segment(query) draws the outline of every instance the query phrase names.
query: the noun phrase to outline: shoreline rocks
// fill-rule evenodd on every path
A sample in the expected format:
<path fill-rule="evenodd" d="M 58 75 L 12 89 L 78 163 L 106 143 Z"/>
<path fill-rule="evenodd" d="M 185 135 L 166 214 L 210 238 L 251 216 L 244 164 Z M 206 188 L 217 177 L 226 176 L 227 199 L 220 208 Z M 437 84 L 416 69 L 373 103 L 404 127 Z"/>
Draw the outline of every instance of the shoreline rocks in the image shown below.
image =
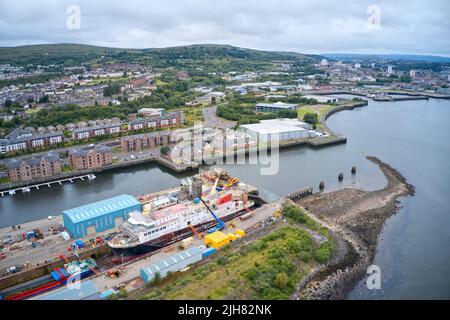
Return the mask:
<path fill-rule="evenodd" d="M 318 193 L 295 202 L 315 221 L 328 229 L 335 242 L 335 249 L 329 262 L 316 268 L 298 284 L 296 292 L 292 295 L 291 299 L 345 299 L 356 284 L 366 273 L 367 268 L 372 262 L 375 256 L 378 237 L 387 218 L 396 213 L 399 207 L 398 197 L 411 196 L 415 193 L 414 187 L 396 170 L 376 157 L 368 156 L 368 160 L 378 165 L 388 181 L 387 186 L 379 190 L 369 191 L 347 188 L 328 193 Z"/>

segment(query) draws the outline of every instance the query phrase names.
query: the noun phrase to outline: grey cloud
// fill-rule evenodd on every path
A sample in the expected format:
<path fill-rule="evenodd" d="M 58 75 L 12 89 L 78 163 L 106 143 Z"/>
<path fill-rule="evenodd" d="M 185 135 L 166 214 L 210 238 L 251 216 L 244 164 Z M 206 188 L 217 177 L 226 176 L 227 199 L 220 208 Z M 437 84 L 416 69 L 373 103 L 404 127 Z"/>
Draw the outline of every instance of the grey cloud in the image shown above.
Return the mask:
<path fill-rule="evenodd" d="M 225 1 L 187 0 L 144 1 L 134 0 L 121 1 L 91 0 L 49 0 L 31 1 L 0 0 L 0 45 L 5 46 L 40 43 L 82 43 L 107 46 L 135 48 L 161 47 L 199 43 L 220 43 L 267 50 L 285 50 L 309 53 L 338 52 L 377 53 L 406 53 L 450 55 L 450 3 L 446 0 L 435 1 L 385 0 L 342 1 L 330 0 L 315 1 L 285 0 L 270 1 L 266 0 L 229 0 Z M 81 30 L 68 30 L 66 26 L 66 7 L 71 4 L 79 5 L 81 12 Z M 367 27 L 367 7 L 374 4 L 381 8 L 381 30 L 372 30 Z"/>

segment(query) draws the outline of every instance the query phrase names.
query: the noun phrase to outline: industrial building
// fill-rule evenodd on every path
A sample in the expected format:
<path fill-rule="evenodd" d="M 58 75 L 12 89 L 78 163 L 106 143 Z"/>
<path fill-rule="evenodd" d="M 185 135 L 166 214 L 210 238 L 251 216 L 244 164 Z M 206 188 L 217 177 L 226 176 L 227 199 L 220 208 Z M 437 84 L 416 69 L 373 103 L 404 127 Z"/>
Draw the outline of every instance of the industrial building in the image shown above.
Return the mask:
<path fill-rule="evenodd" d="M 64 225 L 71 236 L 75 238 L 81 238 L 92 235 L 96 233 L 114 229 L 120 226 L 123 222 L 127 220 L 130 212 L 141 210 L 141 205 L 134 196 L 127 195 L 121 195 L 115 197 L 67 210 L 62 211 Z"/>
<path fill-rule="evenodd" d="M 282 119 L 277 119 L 263 120 L 259 123 L 242 125 L 239 128 L 251 136 L 260 143 L 263 143 L 271 141 L 278 141 L 282 142 L 301 139 L 318 136 L 319 134 L 313 130 L 309 130 L 310 125 L 304 122 L 294 119 L 280 118 Z"/>
<path fill-rule="evenodd" d="M 37 297 L 36 301 L 37 300 L 95 300 L 99 299 L 99 290 L 95 284 L 90 280 L 75 284 L 75 283 L 71 286 L 62 288 L 48 294 Z"/>
<path fill-rule="evenodd" d="M 305 95 L 304 98 L 317 100 L 320 103 L 335 103 L 339 102 L 339 98 L 331 96 L 321 95 Z"/>
<path fill-rule="evenodd" d="M 293 111 L 297 110 L 298 106 L 297 104 L 288 104 L 281 102 L 278 102 L 274 103 L 260 103 L 256 105 L 256 111 L 259 112 L 277 112 L 281 110 L 293 110 Z"/>
<path fill-rule="evenodd" d="M 203 250 L 199 247 L 195 246 L 176 254 L 174 254 L 164 259 L 160 260 L 141 269 L 140 270 L 140 276 L 144 283 L 148 283 L 154 279 L 156 273 L 159 273 L 162 278 L 166 276 L 168 272 L 175 272 L 183 269 L 190 265 L 202 260 L 203 256 L 202 257 Z"/>

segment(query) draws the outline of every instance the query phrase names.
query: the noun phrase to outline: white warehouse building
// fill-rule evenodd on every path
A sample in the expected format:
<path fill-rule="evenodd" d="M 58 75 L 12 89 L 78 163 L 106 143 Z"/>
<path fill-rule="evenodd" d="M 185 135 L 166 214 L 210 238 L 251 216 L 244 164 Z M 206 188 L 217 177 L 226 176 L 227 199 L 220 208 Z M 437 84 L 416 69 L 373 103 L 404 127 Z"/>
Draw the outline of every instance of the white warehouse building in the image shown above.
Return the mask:
<path fill-rule="evenodd" d="M 241 125 L 240 128 L 260 143 L 262 142 L 277 141 L 286 142 L 286 141 L 302 139 L 321 135 L 315 131 L 310 130 L 310 125 L 304 122 L 294 119 L 281 118 L 279 119 L 262 120 L 260 123 Z"/>

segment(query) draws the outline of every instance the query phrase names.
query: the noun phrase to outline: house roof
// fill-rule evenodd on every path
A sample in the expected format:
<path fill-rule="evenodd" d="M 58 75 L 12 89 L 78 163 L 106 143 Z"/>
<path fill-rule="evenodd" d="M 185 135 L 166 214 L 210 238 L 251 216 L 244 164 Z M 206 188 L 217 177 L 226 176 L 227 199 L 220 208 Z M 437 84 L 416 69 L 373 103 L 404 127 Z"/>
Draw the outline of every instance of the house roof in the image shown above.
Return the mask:
<path fill-rule="evenodd" d="M 61 132 L 57 131 L 56 132 L 52 132 L 39 134 L 34 134 L 30 136 L 20 137 L 22 138 L 14 138 L 8 139 L 6 144 L 12 144 L 30 141 L 41 139 L 50 138 L 59 136 L 63 136 L 63 134 Z"/>
<path fill-rule="evenodd" d="M 91 126 L 83 128 L 78 128 L 73 130 L 74 133 L 78 133 L 91 131 L 104 129 L 116 127 L 120 127 L 120 124 L 118 123 L 113 123 L 111 124 L 106 124 L 95 126 Z"/>
<path fill-rule="evenodd" d="M 146 138 L 146 137 L 149 138 L 158 136 L 162 136 L 171 135 L 172 133 L 172 131 L 166 130 L 162 131 L 158 131 L 142 134 L 129 135 L 127 136 L 122 137 L 122 139 L 127 140 L 139 139 Z"/>
<path fill-rule="evenodd" d="M 6 165 L 7 169 L 16 169 L 23 165 L 35 166 L 39 164 L 42 160 L 46 160 L 52 163 L 60 160 L 60 158 L 59 154 L 51 152 L 48 153 L 40 157 L 36 157 L 28 158 L 20 160 L 16 159 L 6 160 Z"/>
<path fill-rule="evenodd" d="M 77 149 L 71 152 L 70 154 L 77 157 L 85 156 L 91 152 L 95 151 L 99 153 L 108 153 L 112 151 L 113 150 L 109 147 L 105 146 L 98 146 L 94 147 L 90 147 L 81 149 Z"/>
<path fill-rule="evenodd" d="M 148 123 L 148 122 L 160 120 L 164 120 L 171 119 L 174 117 L 179 116 L 177 115 L 181 112 L 177 111 L 173 111 L 175 112 L 166 113 L 161 116 L 155 116 L 139 119 L 137 119 L 130 121 L 130 125 L 131 124 Z"/>

